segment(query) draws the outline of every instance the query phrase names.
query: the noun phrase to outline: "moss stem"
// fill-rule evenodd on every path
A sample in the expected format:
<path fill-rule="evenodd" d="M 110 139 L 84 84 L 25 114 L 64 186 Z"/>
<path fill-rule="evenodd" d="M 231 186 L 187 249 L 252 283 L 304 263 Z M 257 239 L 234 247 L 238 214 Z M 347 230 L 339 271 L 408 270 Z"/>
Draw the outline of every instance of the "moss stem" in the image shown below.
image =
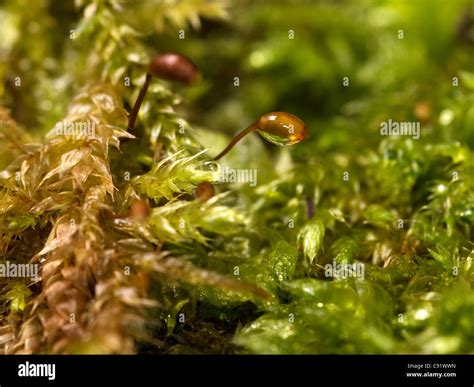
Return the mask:
<path fill-rule="evenodd" d="M 141 89 L 136 101 L 134 105 L 131 113 L 129 119 L 128 127 L 129 131 L 133 131 L 134 126 L 141 106 L 144 99 L 148 90 L 149 86 L 151 82 L 152 76 L 149 72 L 148 74 L 147 72 L 145 82 Z"/>
<path fill-rule="evenodd" d="M 258 125 L 258 121 L 257 121 L 252 124 L 235 135 L 231 141 L 224 150 L 217 155 L 214 159 L 214 161 L 216 161 L 221 158 L 231 150 L 238 141 L 239 141 L 245 136 L 249 133 L 259 128 Z"/>

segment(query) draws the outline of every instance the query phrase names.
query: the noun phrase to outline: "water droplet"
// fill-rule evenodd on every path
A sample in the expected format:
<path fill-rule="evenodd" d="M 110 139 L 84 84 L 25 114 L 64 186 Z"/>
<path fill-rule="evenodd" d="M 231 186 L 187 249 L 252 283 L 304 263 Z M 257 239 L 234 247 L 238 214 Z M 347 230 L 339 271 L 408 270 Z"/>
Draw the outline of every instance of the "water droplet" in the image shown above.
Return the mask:
<path fill-rule="evenodd" d="M 204 166 L 209 169 L 209 170 L 213 172 L 217 172 L 219 169 L 219 165 L 214 161 L 206 161 L 205 163 L 204 161 Z"/>
<path fill-rule="evenodd" d="M 292 145 L 301 141 L 301 139 L 290 137 L 283 137 L 271 134 L 258 130 L 256 131 L 264 138 L 268 141 L 276 145 L 282 146 L 291 145 Z"/>

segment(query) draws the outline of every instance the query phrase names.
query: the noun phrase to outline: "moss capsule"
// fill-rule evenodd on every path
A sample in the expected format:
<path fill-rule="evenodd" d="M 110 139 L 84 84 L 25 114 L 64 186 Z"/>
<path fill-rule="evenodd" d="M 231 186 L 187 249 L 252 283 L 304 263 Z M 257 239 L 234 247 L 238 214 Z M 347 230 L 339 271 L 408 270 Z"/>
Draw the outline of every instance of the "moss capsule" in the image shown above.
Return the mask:
<path fill-rule="evenodd" d="M 198 81 L 200 77 L 200 73 L 198 69 L 191 60 L 184 56 L 176 53 L 164 53 L 154 57 L 149 66 L 149 73 L 158 78 L 167 80 L 180 82 L 189 85 Z"/>
<path fill-rule="evenodd" d="M 293 145 L 307 138 L 308 134 L 308 130 L 303 121 L 297 117 L 289 113 L 281 112 L 272 112 L 264 115 L 259 119 L 257 132 L 270 142 L 277 145 Z"/>
<path fill-rule="evenodd" d="M 146 201 L 142 200 L 135 200 L 132 204 L 130 208 L 130 216 L 138 220 L 143 220 L 147 218 L 150 215 L 151 211 L 149 204 Z"/>
<path fill-rule="evenodd" d="M 175 53 L 166 53 L 155 56 L 150 63 L 146 76 L 144 85 L 142 87 L 130 114 L 128 127 L 131 132 L 133 130 L 138 114 L 151 82 L 153 76 L 161 79 L 180 82 L 189 85 L 200 79 L 200 73 L 197 67 L 185 56 Z"/>
<path fill-rule="evenodd" d="M 262 115 L 257 122 L 255 122 L 237 134 L 231 141 L 224 150 L 215 157 L 214 160 L 218 160 L 230 151 L 237 142 L 241 140 L 244 136 L 253 131 L 257 131 L 264 138 L 271 143 L 282 146 L 295 144 L 303 140 L 308 137 L 308 129 L 302 120 L 292 114 L 284 112 L 273 112 Z"/>
<path fill-rule="evenodd" d="M 215 191 L 214 187 L 211 183 L 207 182 L 202 182 L 198 184 L 196 188 L 195 193 L 196 198 L 202 201 L 206 201 L 213 197 L 215 193 Z"/>
<path fill-rule="evenodd" d="M 430 120 L 431 116 L 431 106 L 429 102 L 425 101 L 421 101 L 417 103 L 416 104 L 414 110 L 414 114 L 417 119 L 423 122 L 427 122 Z"/>

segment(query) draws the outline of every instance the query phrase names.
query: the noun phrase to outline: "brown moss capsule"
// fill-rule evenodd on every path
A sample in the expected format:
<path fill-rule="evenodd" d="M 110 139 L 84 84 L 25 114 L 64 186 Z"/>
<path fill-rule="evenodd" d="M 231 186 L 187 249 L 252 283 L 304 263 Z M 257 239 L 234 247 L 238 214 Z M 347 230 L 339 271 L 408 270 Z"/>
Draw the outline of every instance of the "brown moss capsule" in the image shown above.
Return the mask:
<path fill-rule="evenodd" d="M 426 122 L 430 120 L 431 116 L 431 106 L 429 102 L 423 101 L 419 101 L 421 102 L 416 103 L 414 110 L 414 114 L 416 118 L 423 122 Z"/>
<path fill-rule="evenodd" d="M 149 205 L 146 201 L 142 200 L 135 200 L 132 204 L 130 208 L 130 216 L 138 220 L 145 220 L 150 214 L 151 210 Z"/>
<path fill-rule="evenodd" d="M 153 76 L 161 79 L 180 82 L 189 85 L 200 79 L 200 73 L 197 67 L 189 59 L 182 55 L 174 53 L 166 53 L 155 56 L 152 60 L 149 65 L 148 71 L 146 75 L 145 82 L 141 89 L 130 115 L 128 127 L 131 132 L 133 130 L 139 111 L 147 92 Z"/>
<path fill-rule="evenodd" d="M 302 120 L 292 114 L 284 112 L 273 112 L 262 115 L 260 119 L 249 126 L 237 134 L 223 151 L 214 158 L 214 160 L 218 160 L 230 151 L 234 145 L 250 132 L 256 131 L 268 141 L 274 144 L 282 146 L 295 144 L 303 140 L 308 137 L 308 129 Z"/>
<path fill-rule="evenodd" d="M 214 187 L 211 183 L 207 182 L 202 182 L 198 184 L 196 188 L 195 193 L 196 198 L 202 201 L 206 201 L 213 197 L 215 193 L 215 191 Z"/>
<path fill-rule="evenodd" d="M 149 73 L 158 78 L 173 81 L 181 82 L 188 85 L 194 83 L 200 79 L 200 73 L 197 67 L 186 57 L 182 55 L 174 53 L 164 53 L 154 57 L 149 66 Z"/>

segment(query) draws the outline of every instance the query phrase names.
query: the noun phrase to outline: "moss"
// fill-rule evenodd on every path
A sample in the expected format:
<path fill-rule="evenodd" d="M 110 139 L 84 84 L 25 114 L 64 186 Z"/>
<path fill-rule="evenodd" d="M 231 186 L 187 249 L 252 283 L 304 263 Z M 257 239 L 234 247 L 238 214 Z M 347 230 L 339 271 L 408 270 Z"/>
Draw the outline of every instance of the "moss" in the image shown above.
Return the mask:
<path fill-rule="evenodd" d="M 364 0 L 357 4 L 295 0 L 269 5 L 264 2 L 189 1 L 136 3 L 82 0 L 74 2 L 9 2 L 0 6 L 1 65 L 0 106 L 0 263 L 39 265 L 41 279 L 0 277 L 0 349 L 5 353 L 464 353 L 474 352 L 473 302 L 474 170 L 474 79 L 471 41 L 464 35 L 468 1 L 397 2 Z M 219 162 L 212 160 L 236 132 L 256 121 L 264 112 L 284 110 L 301 116 L 309 129 L 310 138 L 291 147 L 270 146 L 252 132 Z M 151 57 L 165 51 L 177 51 L 193 59 L 203 75 L 202 83 L 189 87 L 158 79 L 152 81 L 133 130 L 128 128 L 127 118 L 143 84 Z M 384 136 L 380 125 L 390 121 L 420 123 L 420 135 Z M 257 170 L 257 185 L 221 181 L 222 173 L 230 169 Z M 212 183 L 216 194 L 203 200 L 195 190 L 202 183 Z M 78 133 L 59 133 L 57 123 L 73 126 Z M 139 217 L 133 210 L 137 201 L 144 209 Z M 85 124 L 93 124 L 93 132 L 81 132 Z M 19 39 L 29 25 L 30 39 Z"/>

